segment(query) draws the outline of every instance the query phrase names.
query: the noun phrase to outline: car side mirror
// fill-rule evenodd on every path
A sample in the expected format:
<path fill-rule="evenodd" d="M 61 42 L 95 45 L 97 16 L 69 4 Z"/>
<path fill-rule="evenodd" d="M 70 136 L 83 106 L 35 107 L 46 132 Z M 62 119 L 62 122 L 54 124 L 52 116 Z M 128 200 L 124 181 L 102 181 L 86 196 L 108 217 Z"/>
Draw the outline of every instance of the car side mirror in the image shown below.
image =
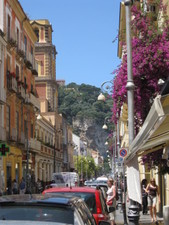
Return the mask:
<path fill-rule="evenodd" d="M 105 221 L 101 221 L 100 220 L 99 225 L 111 225 L 110 222 Z"/>

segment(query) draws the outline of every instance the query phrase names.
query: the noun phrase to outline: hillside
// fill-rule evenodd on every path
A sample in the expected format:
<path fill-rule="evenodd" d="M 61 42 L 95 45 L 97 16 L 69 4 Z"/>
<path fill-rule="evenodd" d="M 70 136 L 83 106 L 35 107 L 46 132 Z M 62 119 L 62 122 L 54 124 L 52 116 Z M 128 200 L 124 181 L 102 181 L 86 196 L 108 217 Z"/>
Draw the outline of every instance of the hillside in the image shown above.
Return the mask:
<path fill-rule="evenodd" d="M 101 153 L 105 153 L 105 147 L 104 143 L 108 134 L 108 133 L 103 130 L 102 127 L 104 123 L 104 119 L 111 116 L 111 111 L 112 99 L 108 100 L 105 102 L 97 101 L 97 98 L 100 92 L 100 89 L 94 86 L 89 85 L 85 84 L 78 85 L 75 83 L 71 83 L 66 86 L 59 87 L 59 96 L 58 100 L 59 106 L 59 113 L 64 113 L 66 116 L 69 124 L 72 125 L 74 133 L 80 136 L 85 136 L 85 138 L 88 142 L 91 148 L 98 149 Z"/>

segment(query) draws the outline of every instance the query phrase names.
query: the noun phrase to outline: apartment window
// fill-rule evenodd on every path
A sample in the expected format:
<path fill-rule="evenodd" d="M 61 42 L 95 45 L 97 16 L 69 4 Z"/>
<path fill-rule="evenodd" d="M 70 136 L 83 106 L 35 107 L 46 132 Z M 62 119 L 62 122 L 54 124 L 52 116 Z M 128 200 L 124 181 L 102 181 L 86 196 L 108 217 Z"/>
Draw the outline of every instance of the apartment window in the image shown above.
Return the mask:
<path fill-rule="evenodd" d="M 31 93 L 34 94 L 33 88 L 33 84 L 31 84 Z"/>
<path fill-rule="evenodd" d="M 27 138 L 27 120 L 24 120 L 24 130 L 25 138 Z"/>
<path fill-rule="evenodd" d="M 35 28 L 34 31 L 36 35 L 38 40 L 36 41 L 39 42 L 39 29 L 37 28 Z"/>
<path fill-rule="evenodd" d="M 20 66 L 16 65 L 16 79 L 19 79 L 19 67 Z"/>
<path fill-rule="evenodd" d="M 17 110 L 16 114 L 16 118 L 15 122 L 16 132 L 17 139 L 18 141 L 19 135 L 19 112 Z"/>
<path fill-rule="evenodd" d="M 10 39 L 10 35 L 11 25 L 11 19 L 9 15 L 8 14 L 7 25 L 7 35 L 8 41 Z"/>
<path fill-rule="evenodd" d="M 19 29 L 17 27 L 17 49 L 19 49 Z"/>
<path fill-rule="evenodd" d="M 33 132 L 34 134 L 33 129 L 33 124 L 31 124 L 31 138 L 33 138 Z"/>
<path fill-rule="evenodd" d="M 7 139 L 11 138 L 10 137 L 10 106 L 6 105 L 6 129 Z"/>
<path fill-rule="evenodd" d="M 27 39 L 25 35 L 24 38 L 24 47 L 25 53 L 25 57 L 27 57 Z"/>
<path fill-rule="evenodd" d="M 6 60 L 7 64 L 7 71 L 10 71 L 11 69 L 11 59 L 9 55 L 7 55 L 7 62 Z"/>
<path fill-rule="evenodd" d="M 33 47 L 31 45 L 31 62 L 33 66 Z"/>
<path fill-rule="evenodd" d="M 156 9 L 155 5 L 147 5 L 147 12 L 155 12 L 156 10 Z"/>

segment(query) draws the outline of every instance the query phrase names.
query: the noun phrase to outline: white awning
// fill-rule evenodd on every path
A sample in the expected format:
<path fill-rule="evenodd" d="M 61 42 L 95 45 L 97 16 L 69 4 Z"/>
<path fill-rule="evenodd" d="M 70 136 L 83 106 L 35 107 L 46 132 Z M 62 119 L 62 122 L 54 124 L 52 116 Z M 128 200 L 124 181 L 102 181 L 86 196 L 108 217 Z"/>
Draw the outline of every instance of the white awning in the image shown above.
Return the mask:
<path fill-rule="evenodd" d="M 157 141 L 159 145 L 159 143 L 163 143 L 163 140 L 159 142 L 159 140 L 155 139 L 152 141 L 153 138 L 155 133 L 157 133 L 157 130 L 159 130 L 160 126 L 165 123 L 165 120 L 169 111 L 169 106 L 168 102 L 169 98 L 169 95 L 161 97 L 159 94 L 154 100 L 154 102 L 144 123 L 141 129 L 133 141 L 129 148 L 129 153 L 128 155 L 125 159 L 125 164 L 128 164 L 131 159 L 141 151 L 143 151 L 153 147 L 153 146 L 157 146 Z M 169 130 L 169 125 L 168 127 L 168 132 Z M 151 139 L 151 144 L 150 142 Z M 166 103 L 167 100 L 167 104 Z"/>
<path fill-rule="evenodd" d="M 169 142 L 169 95 L 163 96 L 158 95 L 154 100 L 154 102 L 144 123 L 141 129 L 136 137 L 133 141 L 129 148 L 129 152 L 127 157 L 124 160 L 124 162 L 127 166 L 127 182 L 128 192 L 129 198 L 140 203 L 141 203 L 141 193 L 139 173 L 138 162 L 138 154 L 147 150 L 149 150 L 157 147 L 158 146 L 164 145 L 168 140 Z"/>

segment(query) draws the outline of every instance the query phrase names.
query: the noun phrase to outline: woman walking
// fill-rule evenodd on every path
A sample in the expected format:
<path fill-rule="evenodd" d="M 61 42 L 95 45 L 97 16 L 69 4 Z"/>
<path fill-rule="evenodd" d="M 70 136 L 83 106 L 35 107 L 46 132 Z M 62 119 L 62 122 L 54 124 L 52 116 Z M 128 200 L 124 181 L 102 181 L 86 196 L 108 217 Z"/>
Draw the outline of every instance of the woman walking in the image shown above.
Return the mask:
<path fill-rule="evenodd" d="M 158 186 L 157 186 L 154 178 L 153 177 L 150 181 L 150 182 L 147 186 L 146 191 L 148 194 L 148 204 L 150 212 L 152 222 L 154 222 L 154 218 L 156 223 L 157 220 L 156 215 L 156 210 L 157 194 L 158 196 L 158 200 L 160 204 L 160 196 L 158 188 Z"/>
<path fill-rule="evenodd" d="M 147 195 L 146 189 L 147 185 L 147 180 L 145 179 L 143 179 L 141 183 L 142 191 L 142 205 L 143 215 L 146 214 L 147 214 L 147 204 L 148 206 Z"/>
<path fill-rule="evenodd" d="M 106 203 L 108 208 L 109 215 L 111 223 L 111 225 L 115 225 L 115 218 L 116 202 L 116 189 L 113 179 L 108 179 L 107 184 L 108 184 L 107 199 Z"/>

